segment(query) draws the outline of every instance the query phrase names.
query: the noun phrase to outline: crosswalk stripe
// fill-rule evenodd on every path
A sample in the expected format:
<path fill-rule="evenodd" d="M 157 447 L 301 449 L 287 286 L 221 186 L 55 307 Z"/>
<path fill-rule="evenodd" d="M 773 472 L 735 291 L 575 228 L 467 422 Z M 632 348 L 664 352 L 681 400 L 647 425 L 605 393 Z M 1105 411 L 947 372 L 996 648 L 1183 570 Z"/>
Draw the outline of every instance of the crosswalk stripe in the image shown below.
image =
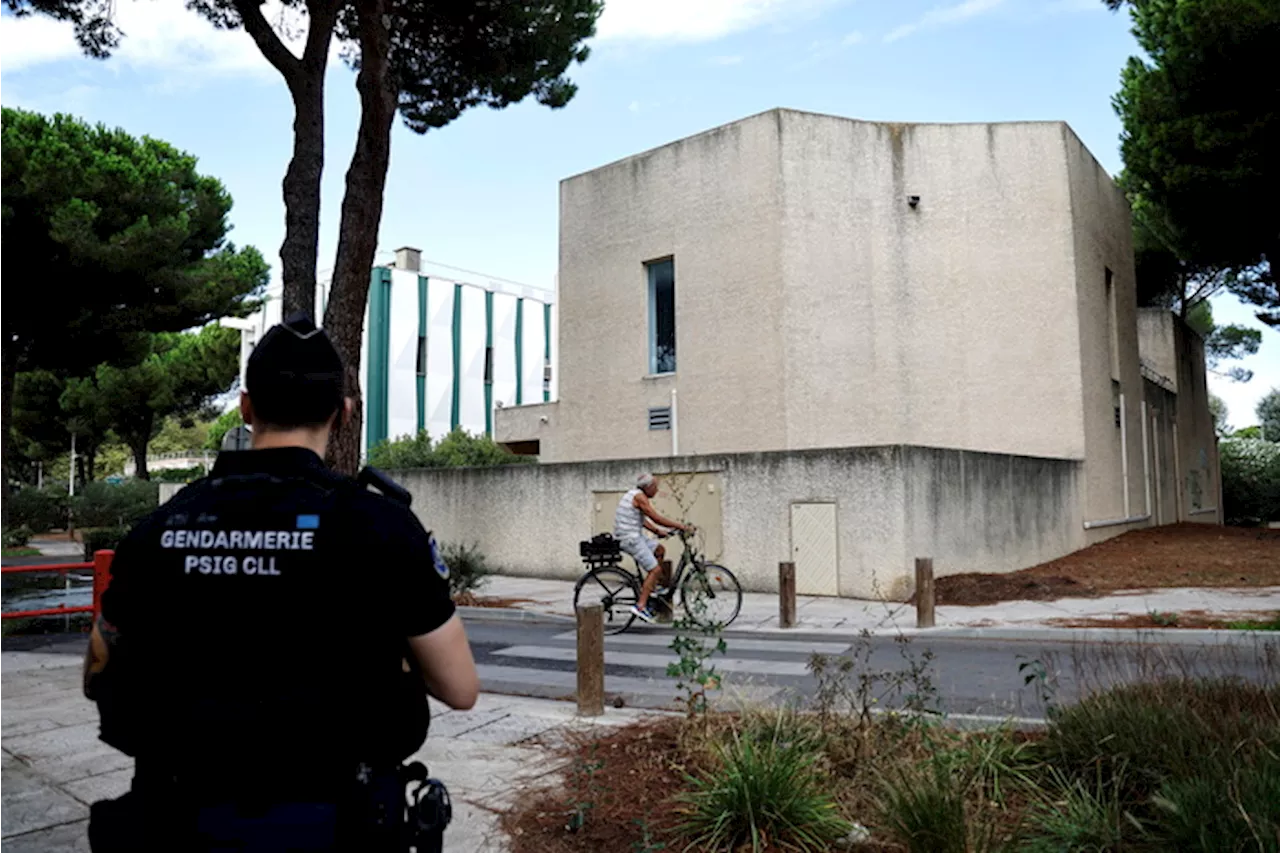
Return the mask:
<path fill-rule="evenodd" d="M 724 641 L 731 652 L 774 652 L 798 654 L 807 656 L 813 653 L 828 655 L 836 655 L 846 653 L 852 646 L 848 643 L 814 642 L 744 638 L 729 638 Z M 605 636 L 606 648 L 617 646 L 656 646 L 669 647 L 673 638 L 673 634 L 639 633 Z M 576 633 L 571 631 L 555 635 L 553 639 L 571 641 L 576 641 Z"/>
<path fill-rule="evenodd" d="M 520 690 L 535 692 L 555 698 L 572 698 L 576 693 L 576 672 L 569 671 L 532 669 L 491 664 L 478 664 L 477 668 L 480 678 L 482 690 L 489 692 Z M 650 678 L 605 675 L 605 689 L 607 694 L 625 694 L 655 698 L 667 703 L 675 700 L 677 693 L 675 680 L 667 677 Z M 780 692 L 779 687 L 731 682 L 727 681 L 719 693 L 721 701 L 763 701 Z"/>
<path fill-rule="evenodd" d="M 715 655 L 709 663 L 722 672 L 738 672 L 765 675 L 802 676 L 808 674 L 807 665 L 802 662 L 720 657 Z M 674 654 L 653 654 L 606 649 L 604 653 L 605 665 L 626 666 L 665 670 L 667 665 L 676 659 Z M 576 648 L 569 648 L 527 645 L 517 645 L 495 651 L 497 655 L 559 661 L 576 661 Z"/>

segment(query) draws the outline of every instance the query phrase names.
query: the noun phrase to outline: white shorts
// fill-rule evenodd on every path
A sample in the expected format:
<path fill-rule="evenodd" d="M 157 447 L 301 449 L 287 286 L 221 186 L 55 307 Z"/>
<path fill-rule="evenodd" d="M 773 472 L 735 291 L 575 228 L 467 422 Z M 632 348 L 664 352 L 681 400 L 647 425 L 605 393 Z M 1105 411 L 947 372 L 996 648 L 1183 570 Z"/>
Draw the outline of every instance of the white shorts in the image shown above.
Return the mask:
<path fill-rule="evenodd" d="M 648 572 L 658 568 L 658 562 L 654 552 L 659 545 L 658 541 L 647 537 L 632 537 L 618 541 L 620 549 L 633 557 L 642 571 Z"/>

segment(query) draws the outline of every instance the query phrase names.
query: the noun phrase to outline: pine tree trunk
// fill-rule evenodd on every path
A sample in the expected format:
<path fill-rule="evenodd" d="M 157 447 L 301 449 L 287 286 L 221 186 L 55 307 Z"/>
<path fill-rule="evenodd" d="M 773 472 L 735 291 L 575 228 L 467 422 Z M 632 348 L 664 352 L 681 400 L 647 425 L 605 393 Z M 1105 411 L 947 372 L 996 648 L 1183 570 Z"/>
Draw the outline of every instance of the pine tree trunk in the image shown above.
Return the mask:
<path fill-rule="evenodd" d="M 0 531 L 9 526 L 9 430 L 13 423 L 13 393 L 14 379 L 18 373 L 18 354 L 9 341 L 0 341 Z"/>
<path fill-rule="evenodd" d="M 128 443 L 135 459 L 135 478 L 142 480 L 150 480 L 149 471 L 147 467 L 147 459 L 149 439 L 149 430 L 142 433 L 140 438 L 136 438 Z"/>
<path fill-rule="evenodd" d="M 286 233 L 280 251 L 283 291 L 283 317 L 297 311 L 304 311 L 314 318 L 316 314 L 317 259 L 320 223 L 321 185 L 324 163 L 324 65 L 315 70 L 306 67 L 296 83 L 290 87 L 295 110 L 293 154 L 282 185 L 286 214 Z"/>
<path fill-rule="evenodd" d="M 390 85 L 388 62 L 390 39 L 386 17 L 388 0 L 361 0 L 357 5 L 361 54 L 357 85 L 362 109 L 357 142 L 347 174 L 334 276 L 324 325 L 345 363 L 347 392 L 356 404 L 350 424 L 336 433 L 329 446 L 329 463 L 341 473 L 354 474 L 359 466 L 363 405 L 359 381 L 361 348 L 371 272 L 375 257 L 390 151 L 392 123 L 396 112 L 396 93 Z"/>

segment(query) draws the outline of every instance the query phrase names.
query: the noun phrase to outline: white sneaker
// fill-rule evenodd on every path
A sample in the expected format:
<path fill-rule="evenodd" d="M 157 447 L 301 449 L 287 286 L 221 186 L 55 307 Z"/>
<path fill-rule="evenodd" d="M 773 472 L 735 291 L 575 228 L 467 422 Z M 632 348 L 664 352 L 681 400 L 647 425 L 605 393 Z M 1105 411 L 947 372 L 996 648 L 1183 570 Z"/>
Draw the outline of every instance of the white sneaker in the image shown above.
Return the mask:
<path fill-rule="evenodd" d="M 633 605 L 630 609 L 631 614 L 650 624 L 654 623 L 656 618 L 652 611 L 647 607 L 642 609 L 642 608 Z"/>

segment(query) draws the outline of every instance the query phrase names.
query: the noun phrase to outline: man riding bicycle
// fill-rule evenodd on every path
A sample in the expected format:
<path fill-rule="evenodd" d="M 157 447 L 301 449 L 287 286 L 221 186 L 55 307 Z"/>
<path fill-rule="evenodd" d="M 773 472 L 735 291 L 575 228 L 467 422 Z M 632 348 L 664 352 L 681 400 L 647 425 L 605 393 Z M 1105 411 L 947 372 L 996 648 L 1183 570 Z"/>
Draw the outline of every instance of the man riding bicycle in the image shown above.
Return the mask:
<path fill-rule="evenodd" d="M 655 622 L 655 615 L 648 606 L 648 600 L 664 572 L 657 571 L 665 554 L 665 548 L 655 540 L 644 535 L 647 530 L 662 538 L 670 535 L 671 530 L 693 531 L 694 527 L 668 519 L 657 512 L 650 501 L 658 492 L 657 480 L 652 474 L 646 473 L 637 477 L 636 486 L 625 493 L 619 502 L 615 514 L 614 536 L 622 550 L 632 556 L 645 577 L 638 600 L 630 610 L 635 616 L 649 623 Z"/>

